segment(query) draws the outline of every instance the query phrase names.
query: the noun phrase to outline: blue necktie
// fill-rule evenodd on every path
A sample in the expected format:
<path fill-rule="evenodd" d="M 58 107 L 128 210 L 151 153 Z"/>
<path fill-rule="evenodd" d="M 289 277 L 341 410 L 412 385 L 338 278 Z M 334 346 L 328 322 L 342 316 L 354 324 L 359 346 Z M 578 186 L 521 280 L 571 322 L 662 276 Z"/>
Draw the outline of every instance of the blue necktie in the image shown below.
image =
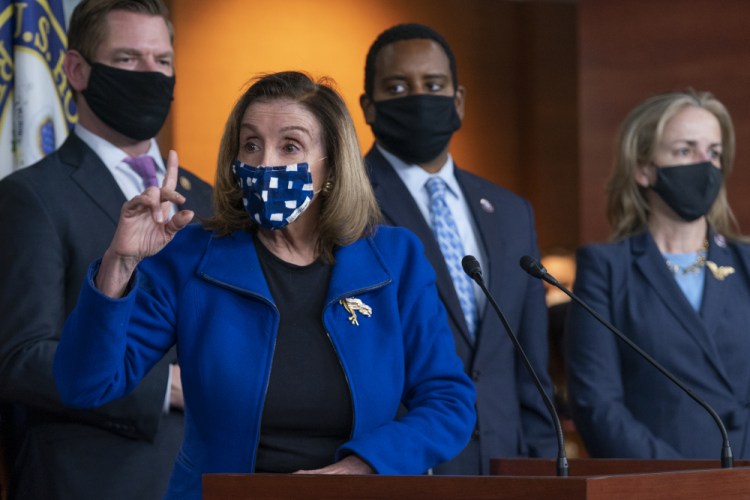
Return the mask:
<path fill-rule="evenodd" d="M 470 335 L 474 338 L 477 320 L 477 306 L 471 280 L 463 271 L 461 261 L 464 256 L 463 246 L 457 227 L 448 207 L 445 198 L 447 187 L 445 182 L 439 177 L 432 177 L 426 182 L 425 186 L 430 196 L 430 212 L 433 232 L 441 249 L 448 268 L 464 314 Z"/>
<path fill-rule="evenodd" d="M 131 167 L 144 181 L 144 189 L 153 186 L 159 187 L 156 173 L 156 165 L 154 159 L 148 155 L 142 155 L 135 157 L 126 157 L 123 161 Z"/>

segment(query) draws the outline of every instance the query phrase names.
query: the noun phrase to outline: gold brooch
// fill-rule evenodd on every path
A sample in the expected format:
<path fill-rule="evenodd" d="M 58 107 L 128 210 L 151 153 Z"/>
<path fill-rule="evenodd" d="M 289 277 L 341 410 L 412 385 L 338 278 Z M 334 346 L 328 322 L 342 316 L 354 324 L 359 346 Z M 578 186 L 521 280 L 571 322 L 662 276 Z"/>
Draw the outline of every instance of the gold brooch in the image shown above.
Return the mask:
<path fill-rule="evenodd" d="M 370 317 L 372 313 L 372 309 L 358 298 L 350 297 L 340 300 L 339 302 L 350 315 L 348 319 L 355 325 L 359 325 L 356 312 L 360 312 L 364 316 Z"/>
<path fill-rule="evenodd" d="M 711 261 L 706 261 L 705 263 L 706 267 L 710 270 L 714 277 L 719 280 L 722 281 L 728 276 L 734 273 L 735 269 L 730 266 L 719 266 L 715 263 Z"/>

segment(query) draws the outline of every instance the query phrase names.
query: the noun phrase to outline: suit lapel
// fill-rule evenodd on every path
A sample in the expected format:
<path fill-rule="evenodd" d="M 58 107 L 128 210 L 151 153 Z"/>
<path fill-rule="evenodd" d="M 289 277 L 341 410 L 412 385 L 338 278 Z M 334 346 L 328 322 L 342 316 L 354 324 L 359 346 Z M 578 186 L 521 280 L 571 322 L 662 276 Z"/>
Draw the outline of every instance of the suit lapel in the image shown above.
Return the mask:
<path fill-rule="evenodd" d="M 177 210 L 192 210 L 199 214 L 202 207 L 198 201 L 199 201 L 192 196 L 192 183 L 191 178 L 181 166 L 178 175 L 178 179 L 176 187 L 177 192 L 185 197 L 185 203 L 177 206 Z"/>
<path fill-rule="evenodd" d="M 71 133 L 59 150 L 61 160 L 71 168 L 71 178 L 102 210 L 112 221 L 116 226 L 122 206 L 126 200 L 121 190 L 109 171 L 96 154 L 83 142 L 75 134 Z"/>
<path fill-rule="evenodd" d="M 252 235 L 247 231 L 238 230 L 229 235 L 222 237 L 216 237 L 212 235 L 197 271 L 199 275 L 234 290 L 238 290 L 260 296 L 270 303 L 274 303 L 268 284 L 264 279 L 259 279 L 263 274 Z M 238 263 L 237 265 L 227 266 L 228 262 Z"/>
<path fill-rule="evenodd" d="M 97 155 L 79 138 L 71 133 L 59 151 L 61 160 L 71 168 L 71 178 L 102 210 L 117 225 L 122 206 L 127 201 L 113 176 Z M 176 191 L 185 196 L 186 200 L 185 204 L 178 206 L 177 210 L 186 209 L 200 212 L 203 206 L 197 200 L 193 200 L 191 177 L 180 167 Z"/>
<path fill-rule="evenodd" d="M 664 260 L 655 243 L 647 231 L 633 238 L 633 245 L 632 250 L 636 265 L 646 280 L 660 298 L 662 302 L 675 318 L 707 355 L 708 359 L 727 386 L 731 388 L 731 384 L 719 355 L 711 333 L 706 327 L 706 323 L 691 306 L 666 266 Z M 704 290 L 704 302 L 710 293 L 707 286 Z M 706 307 L 713 308 L 713 306 L 704 304 L 702 310 Z"/>
<path fill-rule="evenodd" d="M 501 271 L 501 263 L 506 261 L 505 251 L 506 247 L 501 236 L 504 232 L 498 226 L 499 217 L 493 212 L 499 208 L 491 203 L 481 184 L 474 178 L 456 166 L 454 170 L 474 222 L 478 230 L 477 243 L 486 257 L 483 264 L 483 273 L 485 284 L 492 295 L 500 304 L 505 303 L 502 296 L 504 291 L 508 293 L 514 292 L 500 285 L 503 281 L 500 275 Z M 476 336 L 476 346 L 477 350 L 483 336 L 496 334 L 496 332 L 484 333 L 484 325 L 493 324 L 483 320 L 488 314 L 492 315 L 496 314 L 492 308 L 491 304 L 487 303 L 480 316 Z"/>
<path fill-rule="evenodd" d="M 389 222 L 399 221 L 396 225 L 407 227 L 418 235 L 425 242 L 427 236 L 432 236 L 432 231 L 422 215 L 416 203 L 413 199 L 409 191 L 388 161 L 373 147 L 366 157 L 370 179 L 382 212 Z M 439 251 L 439 247 L 435 241 L 435 248 Z"/>
<path fill-rule="evenodd" d="M 478 243 L 487 257 L 483 271 L 488 287 L 497 298 L 499 291 L 497 285 L 502 282 L 498 274 L 500 266 L 492 266 L 492 262 L 503 262 L 503 257 L 498 258 L 494 257 L 504 255 L 506 246 L 503 240 L 503 231 L 498 226 L 499 216 L 494 213 L 498 208 L 489 201 L 489 196 L 478 181 L 456 166 L 455 174 L 463 192 L 473 220 L 479 232 Z"/>
<path fill-rule="evenodd" d="M 456 291 L 442 253 L 429 225 L 425 220 L 411 194 L 391 165 L 380 153 L 374 145 L 365 157 L 371 182 L 382 212 L 388 224 L 407 228 L 416 234 L 423 243 L 426 256 L 436 273 L 437 288 L 441 299 L 450 317 L 459 328 L 462 335 L 468 343 L 472 343 Z"/>
<path fill-rule="evenodd" d="M 706 330 L 711 338 L 715 338 L 715 334 L 720 322 L 720 318 L 723 313 L 728 300 L 728 287 L 725 282 L 720 280 L 713 276 L 712 272 L 706 266 L 706 274 L 703 301 L 701 307 L 701 314 Z M 717 238 L 713 233 L 709 235 L 710 246 L 707 260 L 713 262 L 719 266 L 731 266 L 738 268 L 732 257 L 732 255 L 723 238 Z M 721 241 L 723 245 L 717 244 L 717 241 Z M 731 276 L 724 279 L 732 279 Z M 733 279 L 738 279 L 737 275 Z"/>
<path fill-rule="evenodd" d="M 735 269 L 735 273 L 720 280 L 714 276 L 710 269 L 706 268 L 705 285 L 701 313 L 705 330 L 710 339 L 717 339 L 719 335 L 736 335 L 738 331 L 726 332 L 719 331 L 728 307 L 742 307 L 737 297 L 732 296 L 731 290 L 735 290 L 733 280 L 747 280 L 747 264 L 744 252 L 733 252 L 722 235 L 715 234 L 711 231 L 709 235 L 710 245 L 707 260 L 712 262 L 719 266 L 730 266 Z M 722 368 L 721 373 L 728 385 L 739 394 L 745 394 L 746 390 L 743 381 L 735 376 L 730 379 L 725 361 L 732 361 L 717 355 L 716 361 Z"/>

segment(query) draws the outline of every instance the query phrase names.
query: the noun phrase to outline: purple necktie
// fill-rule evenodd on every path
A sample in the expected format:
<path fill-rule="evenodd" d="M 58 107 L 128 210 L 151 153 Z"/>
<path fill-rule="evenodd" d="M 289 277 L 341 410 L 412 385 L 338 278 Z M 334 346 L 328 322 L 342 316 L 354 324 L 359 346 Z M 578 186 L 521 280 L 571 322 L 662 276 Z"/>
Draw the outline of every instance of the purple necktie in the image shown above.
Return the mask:
<path fill-rule="evenodd" d="M 158 186 L 158 180 L 156 174 L 156 164 L 152 157 L 148 155 L 142 155 L 135 157 L 126 157 L 123 161 L 129 165 L 144 181 L 144 189 L 153 186 Z"/>

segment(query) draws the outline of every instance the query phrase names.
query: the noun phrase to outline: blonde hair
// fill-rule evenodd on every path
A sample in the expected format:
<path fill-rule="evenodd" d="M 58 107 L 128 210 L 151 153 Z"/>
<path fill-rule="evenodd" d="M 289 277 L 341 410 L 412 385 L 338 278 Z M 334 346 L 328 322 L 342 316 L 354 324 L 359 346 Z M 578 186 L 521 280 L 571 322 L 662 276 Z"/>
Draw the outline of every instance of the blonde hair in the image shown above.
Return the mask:
<path fill-rule="evenodd" d="M 330 188 L 319 193 L 321 205 L 320 216 L 318 223 L 318 251 L 324 261 L 332 263 L 334 247 L 346 245 L 372 233 L 380 219 L 380 212 L 365 169 L 352 119 L 342 98 L 332 87 L 332 81 L 324 78 L 315 83 L 306 73 L 289 71 L 259 76 L 238 100 L 228 118 L 220 144 L 214 191 L 214 216 L 204 222 L 204 226 L 224 236 L 238 230 L 256 230 L 257 226 L 244 209 L 241 190 L 238 186 L 231 167 L 239 152 L 239 132 L 242 119 L 248 107 L 256 101 L 269 102 L 280 100 L 290 100 L 303 106 L 313 114 L 320 123 L 327 162 L 327 177 L 323 184 L 330 183 Z"/>
<path fill-rule="evenodd" d="M 707 216 L 708 223 L 717 232 L 733 239 L 744 240 L 728 202 L 726 191 L 726 180 L 732 171 L 735 153 L 735 135 L 731 118 L 725 106 L 709 92 L 699 92 L 689 89 L 685 91 L 669 92 L 650 97 L 630 112 L 621 126 L 618 140 L 613 172 L 607 184 L 608 204 L 607 214 L 611 229 L 611 239 L 616 240 L 626 238 L 643 230 L 647 225 L 651 210 L 645 188 L 637 184 L 635 177 L 636 168 L 651 162 L 656 146 L 660 140 L 667 122 L 686 107 L 697 107 L 707 110 L 715 116 L 720 124 L 722 140 L 721 167 L 724 179 L 718 196 Z"/>

